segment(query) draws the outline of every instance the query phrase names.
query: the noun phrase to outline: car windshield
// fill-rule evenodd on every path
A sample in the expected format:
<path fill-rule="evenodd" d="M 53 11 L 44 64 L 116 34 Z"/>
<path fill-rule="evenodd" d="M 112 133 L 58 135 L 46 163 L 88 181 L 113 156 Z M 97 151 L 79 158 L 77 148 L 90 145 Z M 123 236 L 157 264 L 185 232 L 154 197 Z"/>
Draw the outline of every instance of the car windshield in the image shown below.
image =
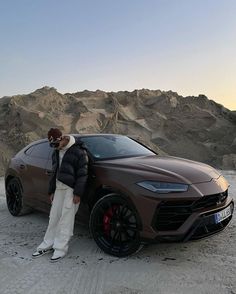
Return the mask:
<path fill-rule="evenodd" d="M 100 135 L 98 136 L 93 136 L 83 137 L 79 138 L 85 143 L 88 150 L 96 160 L 100 160 L 114 158 L 128 157 L 148 155 L 154 155 L 155 153 L 151 151 L 142 145 L 131 139 L 125 136 L 108 135 L 104 136 Z"/>

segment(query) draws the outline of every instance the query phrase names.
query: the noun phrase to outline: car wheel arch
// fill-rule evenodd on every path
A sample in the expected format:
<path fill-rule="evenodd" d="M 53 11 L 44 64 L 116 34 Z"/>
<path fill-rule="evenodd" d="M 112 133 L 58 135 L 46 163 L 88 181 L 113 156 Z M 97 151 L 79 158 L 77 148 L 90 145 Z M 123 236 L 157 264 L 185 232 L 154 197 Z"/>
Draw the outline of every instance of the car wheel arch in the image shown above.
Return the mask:
<path fill-rule="evenodd" d="M 109 194 L 114 193 L 119 194 L 124 196 L 122 197 L 129 198 L 121 190 L 114 187 L 105 185 L 100 185 L 102 186 L 98 187 L 94 193 L 92 198 L 89 204 L 91 211 L 93 207 L 97 202 L 98 201 L 105 196 Z"/>

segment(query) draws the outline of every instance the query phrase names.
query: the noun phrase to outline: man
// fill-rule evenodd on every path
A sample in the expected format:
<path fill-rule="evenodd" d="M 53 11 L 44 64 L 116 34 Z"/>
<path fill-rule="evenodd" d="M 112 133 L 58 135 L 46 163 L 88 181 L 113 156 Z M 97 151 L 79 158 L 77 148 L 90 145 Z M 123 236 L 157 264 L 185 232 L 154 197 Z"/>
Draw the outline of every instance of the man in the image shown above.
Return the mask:
<path fill-rule="evenodd" d="M 82 142 L 73 136 L 69 135 L 62 135 L 62 132 L 57 128 L 51 128 L 48 132 L 49 145 L 55 149 L 52 155 L 52 166 L 53 172 L 49 184 L 48 194 L 52 203 L 49 218 L 49 224 L 42 243 L 38 247 L 36 252 L 31 255 L 35 258 L 54 251 L 51 261 L 54 262 L 59 260 L 65 256 L 68 250 L 68 244 L 73 232 L 75 215 L 79 207 L 81 199 L 84 195 L 88 174 L 88 158 L 86 150 Z"/>

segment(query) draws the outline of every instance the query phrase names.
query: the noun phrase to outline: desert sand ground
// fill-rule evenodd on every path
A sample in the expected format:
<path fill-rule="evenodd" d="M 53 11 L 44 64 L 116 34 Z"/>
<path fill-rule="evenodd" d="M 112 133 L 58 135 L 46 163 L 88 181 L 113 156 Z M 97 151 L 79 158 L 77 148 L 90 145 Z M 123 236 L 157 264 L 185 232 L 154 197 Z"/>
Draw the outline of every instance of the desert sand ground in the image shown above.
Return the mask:
<path fill-rule="evenodd" d="M 69 254 L 59 262 L 53 264 L 49 263 L 50 256 L 46 255 L 34 260 L 30 257 L 36 246 L 40 243 L 48 223 L 48 219 L 46 215 L 37 212 L 23 217 L 14 217 L 9 214 L 5 202 L 3 177 L 0 181 L 0 294 L 28 293 L 51 293 L 108 294 L 136 294 L 145 293 L 149 294 L 160 293 L 177 294 L 208 293 L 231 294 L 236 293 L 236 221 L 234 217 L 228 228 L 219 234 L 205 240 L 185 243 L 159 244 L 147 246 L 134 256 L 121 259 L 109 256 L 99 250 L 91 237 L 87 228 L 76 224 L 75 233 L 71 241 Z M 225 171 L 224 174 L 231 185 L 230 194 L 236 199 L 236 171 Z"/>

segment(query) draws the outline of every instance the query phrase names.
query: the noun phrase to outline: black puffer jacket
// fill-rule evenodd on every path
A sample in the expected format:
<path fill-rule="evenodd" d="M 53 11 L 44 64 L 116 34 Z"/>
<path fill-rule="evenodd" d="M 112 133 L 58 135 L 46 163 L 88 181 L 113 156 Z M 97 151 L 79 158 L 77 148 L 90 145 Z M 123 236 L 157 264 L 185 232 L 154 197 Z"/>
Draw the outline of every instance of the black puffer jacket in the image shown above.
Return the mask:
<path fill-rule="evenodd" d="M 59 169 L 59 150 L 55 149 L 52 155 L 52 168 L 53 172 L 49 182 L 49 186 L 48 193 L 49 195 L 55 192 L 56 188 L 56 179 L 57 179 L 66 185 L 74 189 L 74 195 L 77 195 L 81 197 L 81 201 L 84 196 L 88 175 L 88 158 L 87 154 L 86 149 L 83 142 L 79 138 L 75 138 L 75 142 L 65 153 L 62 160 L 61 164 Z"/>

